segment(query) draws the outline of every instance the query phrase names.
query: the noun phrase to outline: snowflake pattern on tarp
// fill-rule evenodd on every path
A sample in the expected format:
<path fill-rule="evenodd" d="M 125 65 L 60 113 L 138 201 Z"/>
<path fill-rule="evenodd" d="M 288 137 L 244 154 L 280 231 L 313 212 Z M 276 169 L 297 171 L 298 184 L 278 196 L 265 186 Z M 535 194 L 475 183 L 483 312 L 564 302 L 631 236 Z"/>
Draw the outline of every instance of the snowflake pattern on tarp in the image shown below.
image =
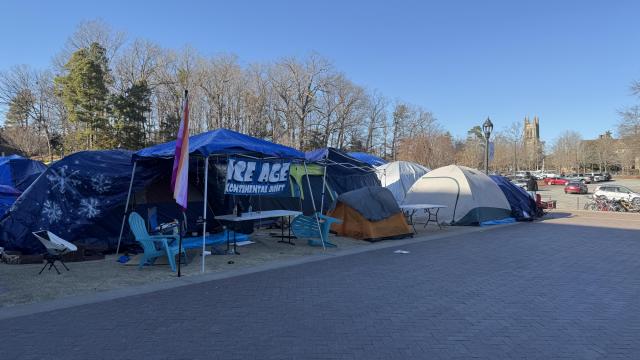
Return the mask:
<path fill-rule="evenodd" d="M 0 241 L 5 241 L 6 247 L 12 247 L 25 253 L 39 253 L 43 251 L 42 246 L 30 233 L 36 229 L 45 229 L 61 236 L 66 240 L 71 242 L 99 244 L 100 248 L 106 247 L 115 250 L 121 224 L 121 210 L 126 203 L 129 187 L 132 186 L 132 193 L 136 193 L 157 177 L 155 174 L 165 170 L 165 166 L 139 165 L 134 182 L 131 182 L 132 166 L 131 151 L 91 151 L 75 153 L 52 164 L 46 171 L 23 195 L 22 200 L 14 204 L 15 212 L 0 221 Z M 126 231 L 123 238 L 123 243 L 134 244 L 135 240 L 129 233 L 125 223 Z"/>
<path fill-rule="evenodd" d="M 111 181 L 108 177 L 103 174 L 98 174 L 98 175 L 91 178 L 91 185 L 93 189 L 97 192 L 101 194 L 108 192 L 111 188 Z"/>
<path fill-rule="evenodd" d="M 65 194 L 67 192 L 72 193 L 73 195 L 77 194 L 76 186 L 81 182 L 77 178 L 79 170 L 68 171 L 68 166 L 64 165 L 57 170 L 51 170 L 51 174 L 48 174 L 47 177 L 51 184 L 51 189 L 57 191 L 61 194 Z"/>
<path fill-rule="evenodd" d="M 44 218 L 45 216 L 49 223 L 50 224 L 56 223 L 61 220 L 62 216 L 62 211 L 59 205 L 52 201 L 46 200 L 43 205 L 42 212 Z"/>
<path fill-rule="evenodd" d="M 84 217 L 89 219 L 97 217 L 100 213 L 99 204 L 100 206 L 98 199 L 94 198 L 81 199 L 79 206 L 78 214 Z"/>

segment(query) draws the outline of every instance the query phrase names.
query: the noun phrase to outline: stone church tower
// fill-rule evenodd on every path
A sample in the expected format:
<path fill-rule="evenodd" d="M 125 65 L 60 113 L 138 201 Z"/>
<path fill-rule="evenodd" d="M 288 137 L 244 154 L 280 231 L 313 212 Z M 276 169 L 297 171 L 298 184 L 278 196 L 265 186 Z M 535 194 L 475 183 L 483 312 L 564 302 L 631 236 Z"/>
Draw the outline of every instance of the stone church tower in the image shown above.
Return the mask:
<path fill-rule="evenodd" d="M 523 142 L 524 150 L 524 161 L 525 165 L 528 170 L 536 170 L 540 169 L 542 158 L 542 144 L 540 140 L 539 125 L 539 118 L 535 115 L 532 122 L 528 117 L 525 117 L 524 122 Z"/>

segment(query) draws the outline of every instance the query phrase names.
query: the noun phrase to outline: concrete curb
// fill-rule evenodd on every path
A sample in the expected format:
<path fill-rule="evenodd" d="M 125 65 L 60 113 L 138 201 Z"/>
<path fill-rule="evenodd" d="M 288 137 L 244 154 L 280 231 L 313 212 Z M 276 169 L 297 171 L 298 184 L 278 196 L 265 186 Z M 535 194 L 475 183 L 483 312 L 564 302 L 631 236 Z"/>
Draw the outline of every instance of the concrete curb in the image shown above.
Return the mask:
<path fill-rule="evenodd" d="M 375 243 L 370 246 L 351 248 L 332 253 L 323 253 L 291 259 L 279 260 L 241 269 L 237 269 L 179 278 L 167 281 L 112 290 L 96 293 L 67 297 L 36 303 L 0 308 L 0 320 L 24 316 L 73 307 L 108 301 L 126 297 L 139 295 L 222 279 L 226 279 L 255 273 L 347 256 L 384 249 L 400 247 L 413 244 L 482 232 L 498 229 L 519 224 L 513 223 L 486 227 L 464 227 L 454 233 L 434 234 L 407 239 Z"/>

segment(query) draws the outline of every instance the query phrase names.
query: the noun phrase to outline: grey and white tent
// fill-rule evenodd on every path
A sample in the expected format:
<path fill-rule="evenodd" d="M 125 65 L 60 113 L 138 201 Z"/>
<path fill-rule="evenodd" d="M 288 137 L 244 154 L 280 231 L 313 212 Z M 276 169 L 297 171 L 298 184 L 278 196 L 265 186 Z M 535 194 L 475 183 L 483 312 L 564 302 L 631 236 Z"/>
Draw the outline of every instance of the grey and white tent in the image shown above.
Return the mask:
<path fill-rule="evenodd" d="M 448 206 L 441 209 L 438 215 L 438 221 L 457 225 L 472 225 L 493 220 L 503 219 L 511 216 L 511 209 L 508 201 L 498 186 L 486 175 L 481 171 L 462 166 L 450 165 L 433 170 L 420 178 L 407 193 L 404 204 L 434 204 Z"/>
<path fill-rule="evenodd" d="M 425 174 L 431 170 L 416 163 L 405 161 L 394 161 L 396 162 L 389 163 L 376 167 L 376 173 L 380 181 L 382 186 L 390 190 L 399 205 L 404 201 L 406 194 L 414 183 Z"/>

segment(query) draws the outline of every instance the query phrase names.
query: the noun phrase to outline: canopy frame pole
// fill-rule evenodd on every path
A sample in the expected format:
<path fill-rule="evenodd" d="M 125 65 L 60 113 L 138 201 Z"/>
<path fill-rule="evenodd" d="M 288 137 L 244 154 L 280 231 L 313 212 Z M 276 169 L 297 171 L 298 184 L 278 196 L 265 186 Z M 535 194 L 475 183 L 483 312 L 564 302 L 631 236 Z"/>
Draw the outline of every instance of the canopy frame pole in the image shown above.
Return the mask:
<path fill-rule="evenodd" d="M 324 166 L 323 175 L 323 183 L 321 195 L 321 203 L 320 212 L 321 214 L 324 210 L 324 207 L 325 191 L 327 185 L 326 184 L 326 178 L 327 166 Z"/>
<path fill-rule="evenodd" d="M 137 161 L 134 161 L 128 192 L 127 198 L 126 202 L 120 231 L 118 241 L 116 253 L 116 255 L 118 255 L 124 230 L 126 219 L 127 214 L 130 200 L 135 174 L 137 163 Z"/>
<path fill-rule="evenodd" d="M 209 160 L 209 156 L 205 157 L 204 172 L 204 179 L 205 183 L 204 190 L 204 194 L 203 217 L 203 223 L 202 246 L 202 253 L 201 272 L 204 273 L 205 271 L 206 242 L 206 237 L 207 215 L 208 193 L 208 180 Z"/>
<path fill-rule="evenodd" d="M 310 194 L 314 212 L 314 216 L 316 219 L 323 249 L 324 250 L 326 250 L 325 240 L 323 236 L 322 231 L 320 231 L 321 226 L 320 223 L 319 218 L 315 204 L 315 199 L 314 201 L 313 193 L 311 189 L 311 185 L 307 168 L 306 161 L 303 162 L 304 167 Z"/>

